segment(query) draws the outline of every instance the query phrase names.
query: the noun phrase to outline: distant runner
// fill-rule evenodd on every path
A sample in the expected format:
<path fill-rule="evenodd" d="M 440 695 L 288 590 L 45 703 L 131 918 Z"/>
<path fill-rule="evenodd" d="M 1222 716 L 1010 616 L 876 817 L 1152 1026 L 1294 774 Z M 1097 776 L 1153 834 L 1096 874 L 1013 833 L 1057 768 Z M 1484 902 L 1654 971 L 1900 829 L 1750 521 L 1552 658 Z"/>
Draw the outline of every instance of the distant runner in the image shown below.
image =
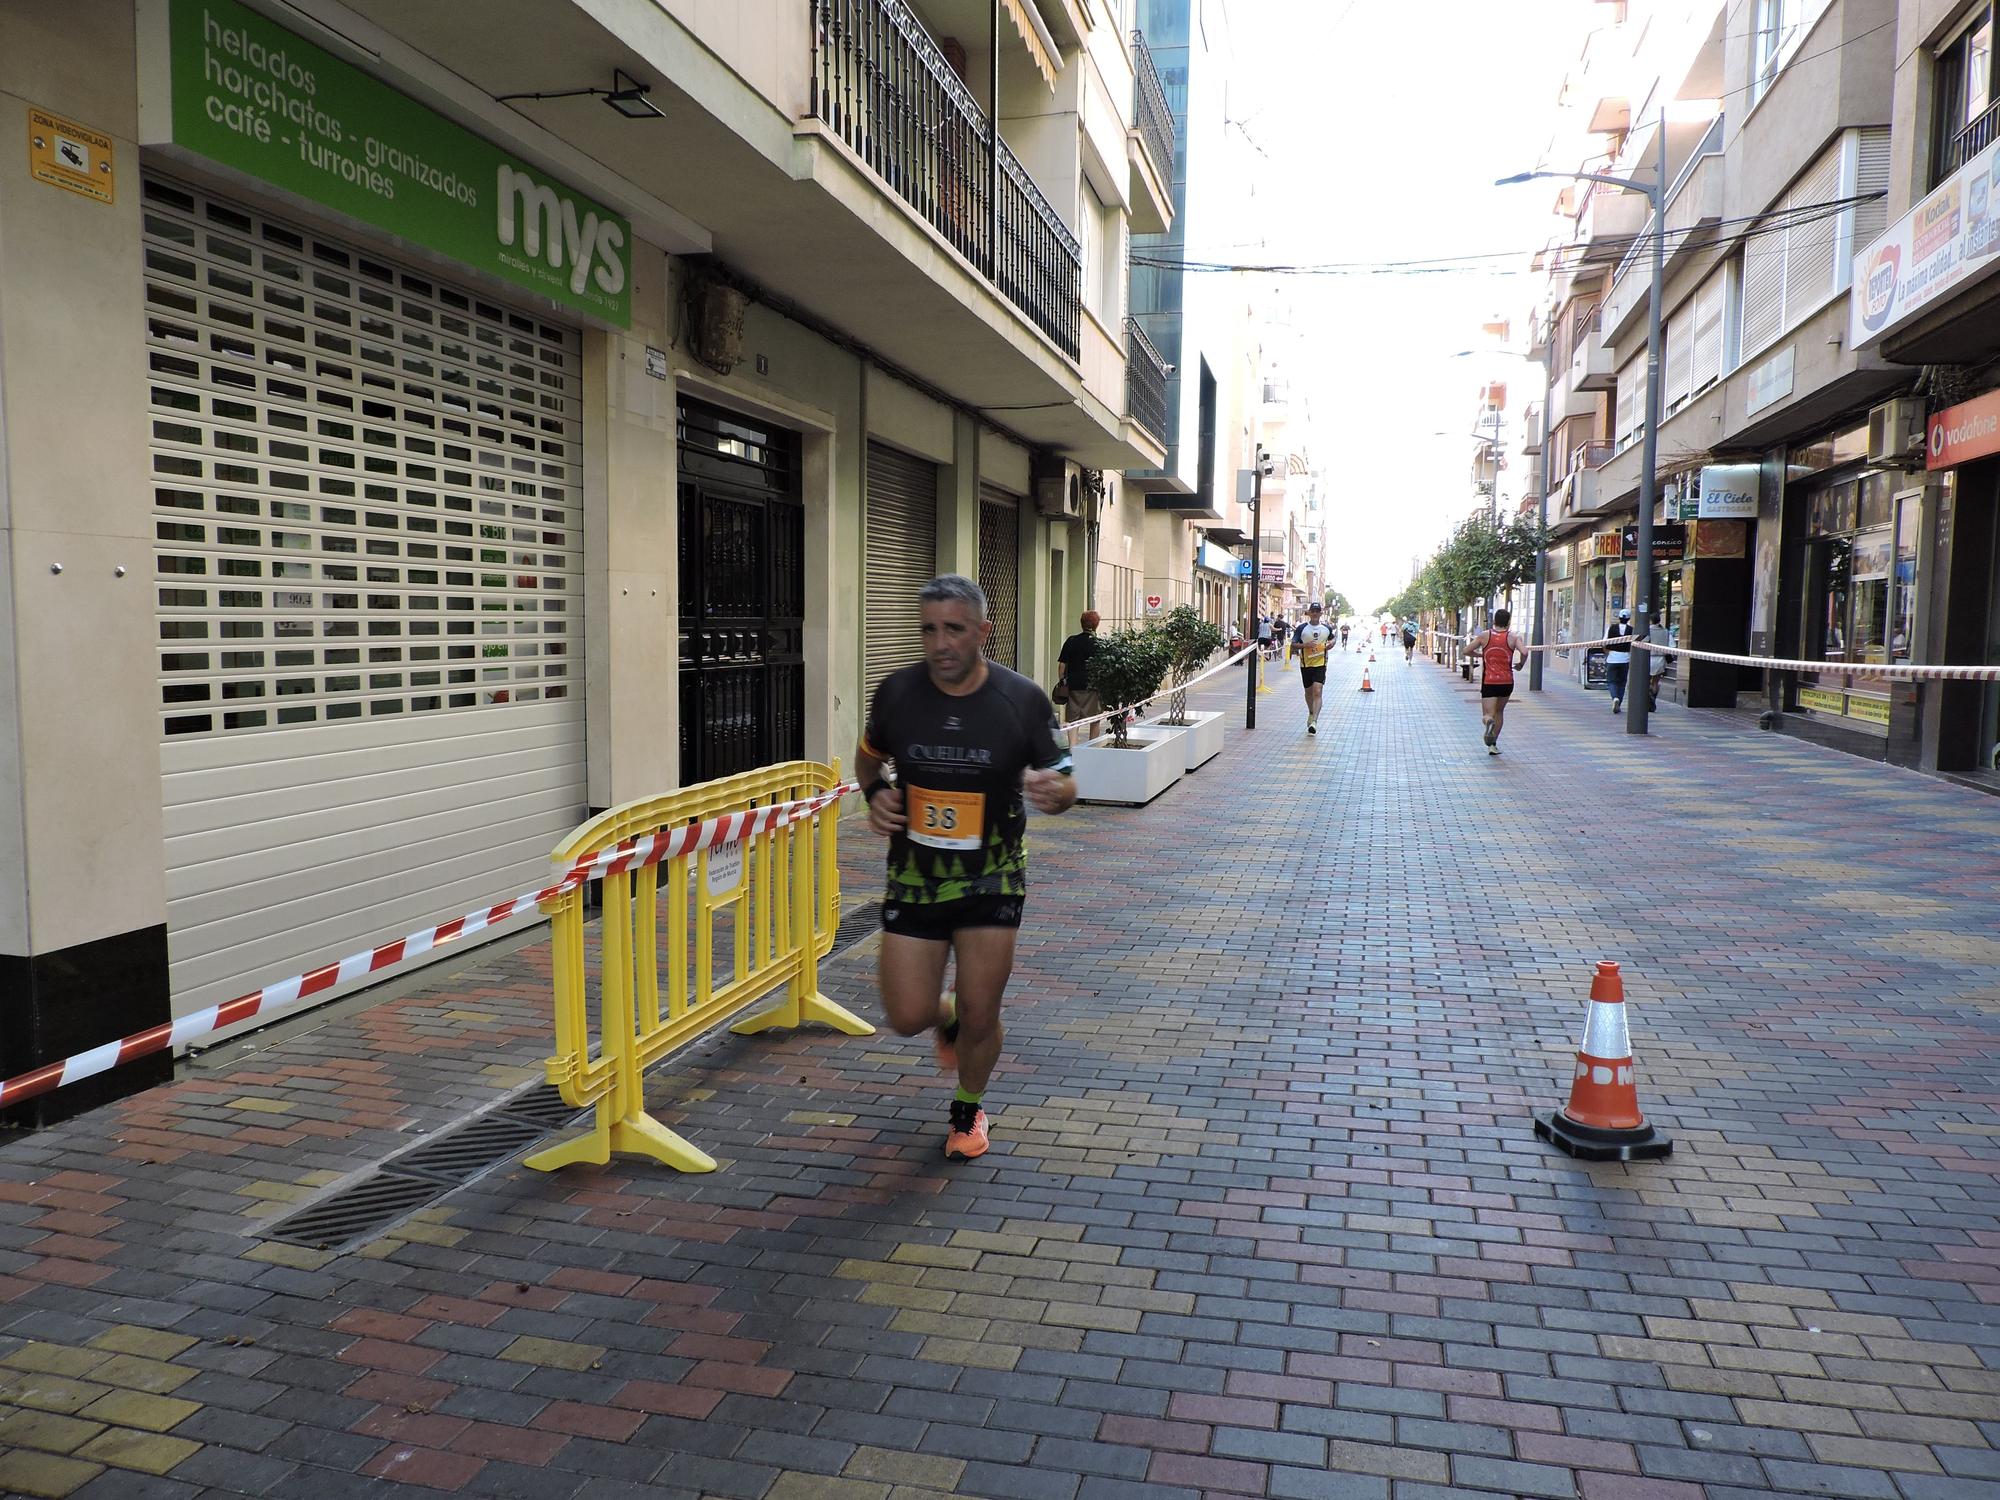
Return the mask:
<path fill-rule="evenodd" d="M 1070 757 L 1048 698 L 1035 683 L 983 655 L 991 630 L 984 591 L 969 578 L 946 574 L 929 582 L 919 594 L 925 660 L 888 674 L 877 688 L 855 762 L 873 831 L 890 839 L 878 980 L 886 1019 L 904 1037 L 934 1029 L 939 1066 L 958 1077 L 944 1150 L 947 1157 L 975 1158 L 988 1150 L 988 1126 L 981 1100 L 1002 1049 L 1001 1005 L 1011 972 L 1026 891 L 1025 803 L 1048 815 L 1067 811 L 1076 801 Z M 947 960 L 956 954 L 956 996 L 942 994 Z"/>
<path fill-rule="evenodd" d="M 1300 662 L 1300 674 L 1308 715 L 1308 733 L 1315 736 L 1327 671 L 1327 656 L 1333 640 L 1333 629 L 1322 622 L 1322 604 L 1313 601 L 1308 607 L 1308 620 L 1298 628 L 1291 645 Z"/>
<path fill-rule="evenodd" d="M 1418 638 L 1418 626 L 1414 618 L 1406 618 L 1401 624 L 1401 635 L 1406 657 L 1406 665 L 1412 661 Z"/>
<path fill-rule="evenodd" d="M 1498 741 L 1503 725 L 1506 705 L 1513 692 L 1515 671 L 1527 663 L 1525 646 L 1510 629 L 1511 611 L 1503 608 L 1494 611 L 1490 628 L 1475 635 L 1469 645 L 1474 658 L 1481 664 L 1482 736 L 1490 755 L 1499 755 Z"/>

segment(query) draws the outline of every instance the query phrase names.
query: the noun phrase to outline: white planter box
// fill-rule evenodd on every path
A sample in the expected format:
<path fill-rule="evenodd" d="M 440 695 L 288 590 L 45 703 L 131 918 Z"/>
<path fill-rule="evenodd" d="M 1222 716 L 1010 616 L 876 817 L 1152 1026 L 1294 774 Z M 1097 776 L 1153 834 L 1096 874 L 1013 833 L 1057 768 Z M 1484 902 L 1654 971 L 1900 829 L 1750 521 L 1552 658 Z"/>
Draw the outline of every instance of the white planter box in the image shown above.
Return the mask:
<path fill-rule="evenodd" d="M 1185 771 L 1192 772 L 1220 754 L 1224 744 L 1225 714 L 1218 712 L 1193 712 L 1188 715 L 1190 723 L 1186 725 L 1166 726 L 1178 730 L 1186 748 Z"/>
<path fill-rule="evenodd" d="M 1186 768 L 1182 731 L 1154 725 L 1135 726 L 1128 735 L 1132 748 L 1114 749 L 1109 735 L 1086 744 L 1073 751 L 1073 772 L 1081 801 L 1139 806 L 1151 801 L 1178 780 Z"/>

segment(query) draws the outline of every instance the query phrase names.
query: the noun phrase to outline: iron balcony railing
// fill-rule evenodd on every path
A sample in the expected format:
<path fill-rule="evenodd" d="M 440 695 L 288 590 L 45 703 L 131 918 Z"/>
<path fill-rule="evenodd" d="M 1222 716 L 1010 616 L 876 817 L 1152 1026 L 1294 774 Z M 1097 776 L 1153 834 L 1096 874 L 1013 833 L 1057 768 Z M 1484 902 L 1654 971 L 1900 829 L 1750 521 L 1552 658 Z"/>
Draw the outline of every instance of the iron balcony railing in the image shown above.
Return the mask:
<path fill-rule="evenodd" d="M 1124 321 L 1127 382 L 1126 391 L 1126 414 L 1146 431 L 1164 444 L 1168 439 L 1167 371 L 1164 360 L 1136 320 L 1128 316 Z"/>
<path fill-rule="evenodd" d="M 2000 132 L 2000 103 L 1996 103 L 1954 136 L 1948 148 L 1938 177 L 1939 181 L 1957 170 L 1992 143 Z"/>
<path fill-rule="evenodd" d="M 1131 34 L 1134 75 L 1134 120 L 1142 140 L 1153 159 L 1163 182 L 1170 182 L 1173 176 L 1176 146 L 1176 128 L 1159 74 L 1143 32 L 1135 30 Z"/>
<path fill-rule="evenodd" d="M 940 49 L 902 0 L 813 0 L 814 62 L 811 113 L 852 149 L 881 181 L 919 213 L 1073 360 L 1080 352 L 1081 246 L 1013 155 Z M 990 188 L 997 174 L 998 214 Z"/>

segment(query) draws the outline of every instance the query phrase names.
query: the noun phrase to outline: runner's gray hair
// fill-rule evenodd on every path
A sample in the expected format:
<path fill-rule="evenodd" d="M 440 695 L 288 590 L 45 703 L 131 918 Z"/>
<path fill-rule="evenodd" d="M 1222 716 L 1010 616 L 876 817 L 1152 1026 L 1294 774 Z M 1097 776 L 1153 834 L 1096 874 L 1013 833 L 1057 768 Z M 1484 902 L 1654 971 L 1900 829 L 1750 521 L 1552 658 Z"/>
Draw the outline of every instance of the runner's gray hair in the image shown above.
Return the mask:
<path fill-rule="evenodd" d="M 969 607 L 977 619 L 984 620 L 987 616 L 988 603 L 986 594 L 978 583 L 964 575 L 946 574 L 933 578 L 919 593 L 919 605 L 927 603 L 962 603 Z"/>

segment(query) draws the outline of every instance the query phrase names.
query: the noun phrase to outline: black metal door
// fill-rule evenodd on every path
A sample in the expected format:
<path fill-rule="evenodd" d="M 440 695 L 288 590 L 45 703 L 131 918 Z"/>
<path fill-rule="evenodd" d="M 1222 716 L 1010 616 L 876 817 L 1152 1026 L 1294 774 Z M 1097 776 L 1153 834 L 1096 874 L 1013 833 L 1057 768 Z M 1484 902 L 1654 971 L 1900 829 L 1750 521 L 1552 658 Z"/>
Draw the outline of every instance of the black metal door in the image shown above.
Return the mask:
<path fill-rule="evenodd" d="M 682 401 L 679 413 L 680 733 L 683 786 L 804 755 L 804 523 L 795 435 L 699 403 Z"/>

